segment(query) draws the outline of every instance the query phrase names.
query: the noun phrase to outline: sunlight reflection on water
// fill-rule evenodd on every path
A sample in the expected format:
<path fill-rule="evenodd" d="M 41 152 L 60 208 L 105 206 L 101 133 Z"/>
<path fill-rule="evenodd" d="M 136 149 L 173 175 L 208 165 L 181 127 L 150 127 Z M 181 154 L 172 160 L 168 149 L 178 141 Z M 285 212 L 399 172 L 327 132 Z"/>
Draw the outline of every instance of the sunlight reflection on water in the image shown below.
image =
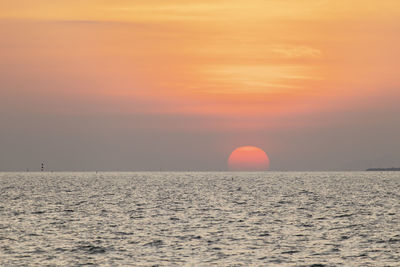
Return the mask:
<path fill-rule="evenodd" d="M 400 260 L 400 173 L 358 172 L 317 172 L 301 173 L 291 172 L 229 173 L 217 172 L 159 173 L 0 173 L 0 266 L 29 265 L 84 265 L 88 264 L 129 265 L 208 266 L 212 265 L 309 266 L 334 266 L 338 265 L 355 266 L 396 266 Z"/>

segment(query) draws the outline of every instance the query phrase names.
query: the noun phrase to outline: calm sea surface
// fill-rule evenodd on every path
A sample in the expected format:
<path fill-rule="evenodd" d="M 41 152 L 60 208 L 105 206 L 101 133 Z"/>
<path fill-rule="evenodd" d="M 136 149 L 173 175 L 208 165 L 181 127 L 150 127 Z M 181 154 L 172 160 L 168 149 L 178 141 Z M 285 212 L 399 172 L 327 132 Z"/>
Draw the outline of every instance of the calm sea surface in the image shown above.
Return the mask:
<path fill-rule="evenodd" d="M 400 172 L 345 172 L 341 173 L 325 172 L 210 173 L 202 172 L 174 173 L 148 173 L 0 173 L 0 266 L 52 265 L 75 266 L 80 265 L 139 266 L 400 266 Z"/>

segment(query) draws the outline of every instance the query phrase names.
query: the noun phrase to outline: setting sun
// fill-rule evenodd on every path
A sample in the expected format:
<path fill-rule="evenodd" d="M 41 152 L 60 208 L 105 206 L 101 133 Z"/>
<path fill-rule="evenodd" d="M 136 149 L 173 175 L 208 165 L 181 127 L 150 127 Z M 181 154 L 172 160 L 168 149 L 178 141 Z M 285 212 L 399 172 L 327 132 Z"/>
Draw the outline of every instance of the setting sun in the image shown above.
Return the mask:
<path fill-rule="evenodd" d="M 71 266 L 82 265 L 143 266 L 148 265 L 193 266 L 400 266 L 400 212 L 399 196 L 400 188 L 400 104 L 400 0 L 78 0 L 0 0 L 0 193 L 0 236 L 4 245 L 0 247 L 0 266 Z"/>
<path fill-rule="evenodd" d="M 228 161 L 229 170 L 234 171 L 263 171 L 268 170 L 269 166 L 269 159 L 266 153 L 261 149 L 257 147 L 251 146 L 243 146 L 235 149 L 230 155 Z"/>

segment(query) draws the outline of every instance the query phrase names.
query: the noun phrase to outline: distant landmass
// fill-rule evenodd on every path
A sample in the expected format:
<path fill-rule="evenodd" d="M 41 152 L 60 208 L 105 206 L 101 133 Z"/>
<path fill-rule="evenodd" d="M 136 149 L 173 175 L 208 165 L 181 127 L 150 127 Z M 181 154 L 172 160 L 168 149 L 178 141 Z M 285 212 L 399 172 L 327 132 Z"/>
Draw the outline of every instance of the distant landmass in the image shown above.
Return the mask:
<path fill-rule="evenodd" d="M 400 171 L 400 168 L 370 168 L 365 171 Z"/>

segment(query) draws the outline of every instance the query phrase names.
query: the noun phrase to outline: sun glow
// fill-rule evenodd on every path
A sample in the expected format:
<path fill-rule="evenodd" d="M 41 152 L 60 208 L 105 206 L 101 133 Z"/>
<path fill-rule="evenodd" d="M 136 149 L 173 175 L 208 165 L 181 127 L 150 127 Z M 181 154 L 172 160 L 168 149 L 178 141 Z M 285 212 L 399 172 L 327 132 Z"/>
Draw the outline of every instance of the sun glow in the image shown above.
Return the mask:
<path fill-rule="evenodd" d="M 228 160 L 228 164 L 229 170 L 234 171 L 264 171 L 269 169 L 270 162 L 268 157 L 266 153 L 261 149 L 257 147 L 251 146 L 241 146 L 243 147 L 236 148 L 230 155 Z"/>
<path fill-rule="evenodd" d="M 365 112 L 373 102 L 377 110 L 387 110 L 387 103 L 400 98 L 399 63 L 397 53 L 400 42 L 399 28 L 400 0 L 354 0 L 350 1 L 318 0 L 287 1 L 265 0 L 223 0 L 219 1 L 203 0 L 114 0 L 87 0 L 83 1 L 53 0 L 4 0 L 0 9 L 0 85 L 0 99 L 7 99 L 0 114 L 10 114 L 13 109 L 31 114 L 49 114 L 56 116 L 110 116 L 113 123 L 127 118 L 129 122 L 114 126 L 125 129 L 129 125 L 136 133 L 142 131 L 161 132 L 166 136 L 174 136 L 177 132 L 195 136 L 200 135 L 209 141 L 224 136 L 213 144 L 224 159 L 227 148 L 243 143 L 252 142 L 267 147 L 274 156 L 274 168 L 279 168 L 277 160 L 288 156 L 279 156 L 279 152 L 294 148 L 288 135 L 301 134 L 308 136 L 308 131 L 323 129 L 333 121 L 354 111 Z M 387 116 L 374 116 L 379 119 Z"/>

